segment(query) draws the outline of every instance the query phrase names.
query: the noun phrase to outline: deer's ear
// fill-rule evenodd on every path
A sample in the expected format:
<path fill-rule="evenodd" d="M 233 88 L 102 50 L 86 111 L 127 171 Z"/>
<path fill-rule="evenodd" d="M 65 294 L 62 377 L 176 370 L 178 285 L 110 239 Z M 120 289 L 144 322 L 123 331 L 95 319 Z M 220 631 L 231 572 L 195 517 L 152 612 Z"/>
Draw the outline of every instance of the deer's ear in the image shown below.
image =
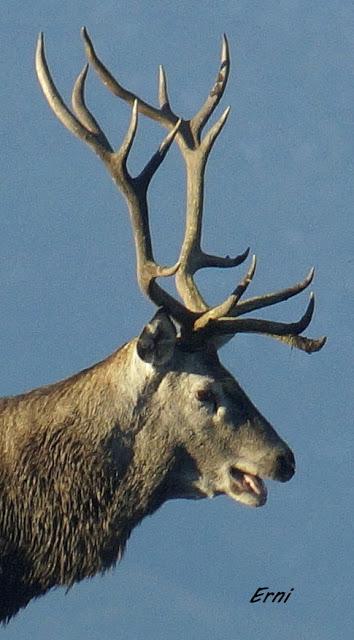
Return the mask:
<path fill-rule="evenodd" d="M 144 328 L 138 339 L 137 346 L 137 353 L 142 360 L 155 366 L 160 366 L 164 365 L 172 359 L 174 352 L 176 341 L 176 328 L 166 312 L 161 308 Z"/>

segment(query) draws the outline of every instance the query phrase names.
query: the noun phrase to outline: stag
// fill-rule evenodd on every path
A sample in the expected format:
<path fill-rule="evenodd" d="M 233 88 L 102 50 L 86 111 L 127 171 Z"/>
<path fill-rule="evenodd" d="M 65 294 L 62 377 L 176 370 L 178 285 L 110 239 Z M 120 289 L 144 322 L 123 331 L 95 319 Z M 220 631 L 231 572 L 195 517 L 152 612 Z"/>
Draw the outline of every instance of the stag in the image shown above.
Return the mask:
<path fill-rule="evenodd" d="M 225 91 L 230 66 L 228 44 L 223 38 L 220 67 L 215 84 L 197 114 L 188 121 L 178 117 L 170 106 L 164 69 L 160 68 L 157 108 L 121 86 L 98 58 L 86 29 L 82 34 L 88 62 L 74 84 L 71 111 L 65 104 L 52 79 L 45 58 L 43 35 L 39 37 L 36 53 L 36 68 L 40 86 L 56 117 L 76 136 L 87 143 L 103 162 L 128 204 L 136 251 L 137 277 L 141 289 L 159 309 L 139 335 L 97 364 L 65 380 L 17 396 L 0 399 L 1 430 L 0 449 L 0 620 L 5 623 L 32 599 L 57 586 L 68 586 L 105 570 L 120 560 L 132 529 L 167 500 L 175 498 L 197 499 L 225 494 L 240 503 L 255 507 L 265 505 L 267 494 L 264 478 L 285 482 L 293 476 L 295 468 L 294 454 L 218 360 L 218 349 L 238 333 L 252 332 L 267 335 L 311 354 L 322 347 L 326 338 L 311 339 L 302 335 L 312 317 L 314 306 L 313 294 L 303 317 L 292 324 L 242 316 L 250 312 L 284 301 L 306 289 L 314 278 L 312 269 L 303 281 L 282 290 L 241 300 L 255 273 L 255 256 L 244 277 L 225 301 L 215 306 L 207 305 L 194 280 L 195 273 L 202 268 L 233 268 L 247 259 L 248 250 L 234 258 L 211 255 L 201 249 L 204 177 L 208 156 L 228 117 L 228 108 L 202 138 L 203 130 Z M 150 182 L 174 142 L 178 145 L 185 163 L 187 187 L 185 232 L 178 260 L 172 267 L 158 264 L 154 257 L 150 232 L 147 195 Z M 121 147 L 115 151 L 85 101 L 85 83 L 89 64 L 112 93 L 132 106 L 130 123 Z M 137 176 L 132 176 L 126 163 L 137 132 L 139 112 L 169 130 L 158 149 Z M 156 279 L 173 275 L 179 296 L 168 293 Z"/>

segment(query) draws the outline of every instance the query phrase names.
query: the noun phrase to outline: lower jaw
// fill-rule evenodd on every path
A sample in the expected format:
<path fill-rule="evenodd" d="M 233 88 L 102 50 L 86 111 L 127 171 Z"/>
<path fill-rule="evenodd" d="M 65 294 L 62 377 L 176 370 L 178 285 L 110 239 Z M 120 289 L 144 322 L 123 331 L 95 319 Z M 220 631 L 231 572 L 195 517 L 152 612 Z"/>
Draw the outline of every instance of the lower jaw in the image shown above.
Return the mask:
<path fill-rule="evenodd" d="M 264 506 L 267 500 L 267 495 L 256 495 L 245 492 L 241 494 L 228 494 L 231 498 L 241 504 L 252 507 L 259 507 Z"/>

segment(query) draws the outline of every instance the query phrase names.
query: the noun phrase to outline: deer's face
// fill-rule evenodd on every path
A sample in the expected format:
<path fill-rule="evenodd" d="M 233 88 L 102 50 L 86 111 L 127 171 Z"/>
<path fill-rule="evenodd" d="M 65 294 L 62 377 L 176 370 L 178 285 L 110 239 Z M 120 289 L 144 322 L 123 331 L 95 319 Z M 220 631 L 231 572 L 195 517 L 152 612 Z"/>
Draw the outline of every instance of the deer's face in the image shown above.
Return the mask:
<path fill-rule="evenodd" d="M 192 352 L 173 344 L 173 330 L 167 340 L 161 323 L 153 346 L 155 354 L 159 351 L 165 371 L 154 395 L 154 402 L 163 424 L 173 435 L 176 452 L 176 462 L 169 479 L 169 497 L 182 497 L 199 498 L 225 494 L 242 503 L 252 506 L 261 506 L 266 502 L 267 492 L 262 478 L 269 478 L 283 482 L 287 481 L 293 476 L 295 468 L 294 456 L 287 445 L 255 407 L 230 373 L 222 366 L 212 345 L 206 344 L 205 349 Z M 139 352 L 144 356 L 144 348 Z"/>

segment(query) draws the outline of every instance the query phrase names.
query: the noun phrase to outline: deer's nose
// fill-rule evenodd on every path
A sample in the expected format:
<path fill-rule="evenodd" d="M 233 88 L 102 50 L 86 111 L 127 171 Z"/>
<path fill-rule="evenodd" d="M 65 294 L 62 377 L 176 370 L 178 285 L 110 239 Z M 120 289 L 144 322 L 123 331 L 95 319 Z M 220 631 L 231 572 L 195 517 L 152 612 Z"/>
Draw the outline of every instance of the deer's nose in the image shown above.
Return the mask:
<path fill-rule="evenodd" d="M 276 475 L 277 479 L 282 482 L 286 482 L 292 478 L 295 472 L 295 459 L 293 454 L 291 450 L 287 449 L 285 453 L 280 454 L 277 459 L 277 471 Z"/>

